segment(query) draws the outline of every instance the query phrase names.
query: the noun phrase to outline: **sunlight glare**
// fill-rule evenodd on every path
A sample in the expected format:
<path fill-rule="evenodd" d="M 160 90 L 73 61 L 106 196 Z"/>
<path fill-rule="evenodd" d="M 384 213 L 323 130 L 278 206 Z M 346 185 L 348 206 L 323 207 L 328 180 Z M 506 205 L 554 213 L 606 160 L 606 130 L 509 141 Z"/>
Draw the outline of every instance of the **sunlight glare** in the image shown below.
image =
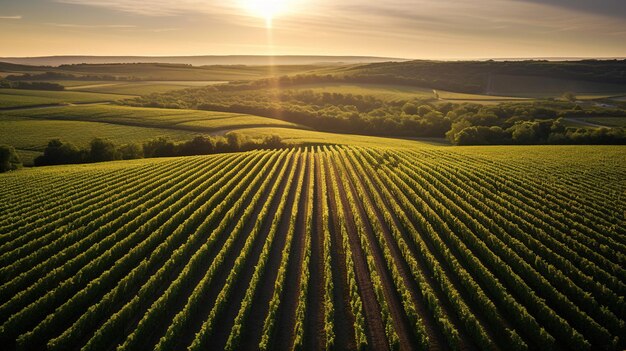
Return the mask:
<path fill-rule="evenodd" d="M 272 19 L 278 15 L 282 14 L 287 10 L 287 6 L 288 0 L 242 0 L 243 6 L 248 11 L 255 16 L 263 18 L 266 20 L 266 25 L 271 28 Z"/>

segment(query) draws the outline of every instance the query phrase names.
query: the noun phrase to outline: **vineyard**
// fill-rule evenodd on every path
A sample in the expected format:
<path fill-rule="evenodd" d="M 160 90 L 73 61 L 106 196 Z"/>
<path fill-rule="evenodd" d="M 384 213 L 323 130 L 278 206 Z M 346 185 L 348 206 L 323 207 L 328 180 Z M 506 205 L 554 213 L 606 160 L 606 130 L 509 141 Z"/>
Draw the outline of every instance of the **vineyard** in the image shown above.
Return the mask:
<path fill-rule="evenodd" d="M 48 167 L 0 175 L 0 341 L 3 349 L 30 350 L 257 350 L 362 349 L 385 350 L 616 350 L 626 348 L 626 221 L 626 158 L 623 147 L 375 148 L 356 146 L 316 146 L 207 156 L 121 162 L 83 166 Z"/>

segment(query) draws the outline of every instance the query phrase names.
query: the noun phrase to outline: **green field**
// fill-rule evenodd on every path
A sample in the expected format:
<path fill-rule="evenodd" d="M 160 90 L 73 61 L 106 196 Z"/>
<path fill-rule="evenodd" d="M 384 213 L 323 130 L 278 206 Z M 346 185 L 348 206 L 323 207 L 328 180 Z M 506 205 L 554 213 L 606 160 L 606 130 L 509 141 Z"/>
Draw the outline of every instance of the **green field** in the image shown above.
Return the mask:
<path fill-rule="evenodd" d="M 130 95 L 146 95 L 156 93 L 164 93 L 170 91 L 222 83 L 221 81 L 153 81 L 126 82 L 114 81 L 86 82 L 86 84 L 80 84 L 70 81 L 54 81 L 52 82 L 66 86 L 66 90 L 102 93 Z"/>
<path fill-rule="evenodd" d="M 26 90 L 22 89 L 0 89 L 0 108 L 12 108 L 30 106 L 54 104 L 75 103 L 89 103 L 113 101 L 125 99 L 134 97 L 129 95 L 109 94 L 82 92 L 60 91 Z"/>
<path fill-rule="evenodd" d="M 289 87 L 289 89 L 304 90 L 309 90 L 320 93 L 322 92 L 372 96 L 385 101 L 404 101 L 414 99 L 434 99 L 434 89 L 402 85 L 354 83 L 320 83 L 318 84 L 308 84 Z M 558 90 L 558 83 L 550 82 L 555 85 L 552 91 L 538 89 L 542 82 L 538 78 L 531 80 L 534 85 L 524 88 L 527 92 L 521 92 L 517 90 L 495 89 L 489 94 L 473 94 L 454 92 L 442 90 L 435 90 L 441 102 L 463 103 L 473 103 L 485 105 L 495 105 L 501 103 L 533 102 L 538 99 L 553 98 L 560 98 L 568 85 Z M 599 84 L 582 85 L 587 88 L 584 93 L 576 94 L 577 100 L 614 99 L 619 99 L 619 92 L 623 92 L 612 85 L 606 86 Z M 498 86 L 506 86 L 505 78 L 498 78 L 503 80 Z M 592 91 L 600 91 L 595 93 Z"/>
<path fill-rule="evenodd" d="M 415 99 L 434 99 L 434 93 L 433 89 L 415 87 L 404 85 L 399 85 L 355 83 L 321 83 L 317 84 L 308 84 L 291 87 L 287 89 L 306 90 L 310 90 L 319 93 L 325 92 L 334 93 L 372 96 L 385 101 L 403 101 Z M 498 96 L 471 94 L 450 92 L 448 91 L 436 90 L 440 100 L 444 102 L 458 102 L 456 103 L 468 102 L 482 104 L 493 104 L 503 102 L 514 102 L 533 101 L 529 99 L 503 96 Z"/>
<path fill-rule="evenodd" d="M 97 122 L 146 127 L 153 127 L 193 131 L 212 132 L 227 129 L 250 127 L 273 126 L 300 128 L 296 124 L 275 119 L 244 114 L 191 110 L 146 108 L 139 108 L 111 105 L 90 105 L 78 106 L 70 106 L 4 111 L 0 111 L 0 118 L 9 119 L 20 118 L 54 120 L 67 120 L 89 122 Z"/>
<path fill-rule="evenodd" d="M 570 118 L 564 119 L 565 125 L 578 128 L 626 128 L 626 117 L 587 117 L 585 118 Z"/>
<path fill-rule="evenodd" d="M 487 91 L 492 94 L 505 95 L 533 98 L 561 97 L 565 92 L 571 92 L 581 99 L 587 99 L 604 98 L 626 93 L 626 87 L 622 85 L 598 82 L 580 80 L 562 79 L 538 76 L 495 75 L 493 75 Z"/>
<path fill-rule="evenodd" d="M 94 138 L 110 139 L 113 160 L 120 145 L 164 137 L 175 142 L 189 141 L 199 135 L 228 135 L 184 144 L 143 145 L 145 157 L 257 149 L 251 151 L 200 156 L 157 158 L 20 169 L 0 174 L 0 340 L 3 350 L 320 350 L 482 350 L 617 351 L 626 348 L 626 242 L 626 146 L 453 146 L 441 135 L 456 122 L 474 123 L 466 131 L 500 136 L 499 142 L 544 140 L 547 136 L 606 132 L 602 126 L 626 127 L 625 117 L 566 117 L 577 116 L 620 116 L 624 107 L 621 102 L 537 100 L 554 95 L 560 80 L 525 77 L 517 88 L 505 91 L 511 76 L 496 76 L 491 83 L 495 96 L 438 90 L 439 100 L 434 100 L 434 90 L 398 84 L 336 83 L 292 84 L 282 93 L 266 82 L 174 91 L 213 84 L 210 80 L 253 79 L 275 74 L 298 74 L 314 67 L 275 67 L 215 66 L 147 65 L 76 65 L 60 68 L 74 73 L 141 77 L 144 81 L 55 81 L 68 87 L 63 92 L 0 89 L 0 143 L 12 145 L 27 166 L 41 153 L 50 139 L 59 138 L 85 149 Z M 389 81 L 408 79 L 402 68 L 429 71 L 428 63 L 415 62 L 400 67 L 381 65 Z M 577 99 L 607 98 L 612 93 L 594 82 Z M 215 111 L 124 106 L 133 105 L 245 111 L 282 119 Z M 96 146 L 60 160 L 98 160 Z M 405 139 L 341 133 L 337 130 L 377 135 L 408 135 Z M 485 76 L 465 74 L 467 89 Z M 351 67 L 328 67 L 318 69 L 349 74 Z M 145 151 L 163 145 L 178 153 Z M 455 77 L 440 72 L 451 87 Z M 432 134 L 416 134 L 431 127 Z"/>
<path fill-rule="evenodd" d="M 424 349 L 539 350 L 614 350 L 624 348 L 626 228 L 623 189 L 626 172 L 625 147 L 593 146 L 442 147 L 414 144 L 397 147 L 315 147 L 165 159 L 152 159 L 30 169 L 0 175 L 0 277 L 0 337 L 9 349 L 37 350 L 104 349 L 135 350 L 272 349 L 405 350 Z"/>
<path fill-rule="evenodd" d="M 251 66 L 239 65 L 223 65 L 197 66 L 174 64 L 142 63 L 135 64 L 82 64 L 54 67 L 43 67 L 12 65 L 5 68 L 6 72 L 16 75 L 23 73 L 35 74 L 50 71 L 57 73 L 70 74 L 78 76 L 95 76 L 104 75 L 123 78 L 131 78 L 149 81 L 225 81 L 258 79 L 272 76 L 311 73 L 319 71 L 324 74 L 333 72 L 339 67 L 335 65 L 287 65 L 269 66 L 255 65 Z"/>
<path fill-rule="evenodd" d="M 590 117 L 592 118 L 587 118 L 581 119 L 584 121 L 590 123 L 597 124 L 609 127 L 617 127 L 626 128 L 626 117 Z"/>
<path fill-rule="evenodd" d="M 106 123 L 58 120 L 50 120 L 40 119 L 34 120 L 28 119 L 8 120 L 0 118 L 0 139 L 2 143 L 14 146 L 17 150 L 21 160 L 26 165 L 32 165 L 35 157 L 41 154 L 49 140 L 58 138 L 83 147 L 87 146 L 93 138 L 106 138 L 119 145 L 130 143 L 142 143 L 160 137 L 164 137 L 173 141 L 187 141 L 203 133 L 190 131 L 159 128 L 139 127 Z"/>
<path fill-rule="evenodd" d="M 15 147 L 26 165 L 32 165 L 32 159 L 42 151 L 50 139 L 57 138 L 85 147 L 92 139 L 97 137 L 109 139 L 119 145 L 129 143 L 140 143 L 160 137 L 164 137 L 173 141 L 187 141 L 198 135 L 209 135 L 220 134 L 243 128 L 265 129 L 259 127 L 283 127 L 276 132 L 289 131 L 285 128 L 300 128 L 299 125 L 270 118 L 242 114 L 189 110 L 176 110 L 128 107 L 111 105 L 79 105 L 69 106 L 0 111 L 0 141 Z M 262 135 L 273 134 L 268 132 Z"/>
<path fill-rule="evenodd" d="M 317 131 L 298 129 L 289 129 L 283 128 L 270 127 L 266 128 L 249 128 L 237 130 L 238 133 L 251 138 L 261 138 L 273 135 L 279 135 L 287 143 L 295 146 L 315 144 L 338 145 L 369 146 L 373 146 L 385 149 L 403 147 L 420 147 L 428 145 L 448 145 L 447 141 L 443 139 L 429 138 L 416 138 L 415 140 L 357 135 L 321 132 Z"/>

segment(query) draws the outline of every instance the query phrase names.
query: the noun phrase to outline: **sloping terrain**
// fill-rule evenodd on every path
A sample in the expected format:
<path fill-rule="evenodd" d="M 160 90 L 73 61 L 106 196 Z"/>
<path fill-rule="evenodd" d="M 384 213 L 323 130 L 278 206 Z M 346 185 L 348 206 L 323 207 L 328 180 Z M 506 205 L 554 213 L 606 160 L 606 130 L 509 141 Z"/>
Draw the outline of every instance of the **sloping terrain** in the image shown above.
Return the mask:
<path fill-rule="evenodd" d="M 167 159 L 156 159 L 73 166 L 45 167 L 0 175 L 0 334 L 4 349 L 38 350 L 151 349 L 356 349 L 513 350 L 617 349 L 624 347 L 626 234 L 624 188 L 626 158 L 622 147 L 459 147 L 383 148 L 344 146 L 327 146 Z"/>

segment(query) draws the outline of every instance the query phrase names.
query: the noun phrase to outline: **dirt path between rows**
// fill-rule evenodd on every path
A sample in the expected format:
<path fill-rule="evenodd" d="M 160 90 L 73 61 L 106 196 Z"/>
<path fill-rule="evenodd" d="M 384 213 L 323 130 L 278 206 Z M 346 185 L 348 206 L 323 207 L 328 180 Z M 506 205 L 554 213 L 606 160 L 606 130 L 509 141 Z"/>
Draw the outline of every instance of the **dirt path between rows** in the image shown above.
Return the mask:
<path fill-rule="evenodd" d="M 332 164 L 329 169 L 335 173 L 339 186 L 340 200 L 344 205 L 344 214 L 346 221 L 346 227 L 352 255 L 354 260 L 355 266 L 356 279 L 363 304 L 365 317 L 367 326 L 367 331 L 370 347 L 374 350 L 389 350 L 385 329 L 382 319 L 380 307 L 377 301 L 366 260 L 365 254 L 361 248 L 353 215 L 348 208 L 348 203 L 345 186 L 342 182 L 336 165 L 333 160 L 329 160 Z M 336 213 L 338 209 L 334 208 L 332 212 Z"/>
<path fill-rule="evenodd" d="M 383 286 L 384 296 L 390 310 L 396 332 L 400 340 L 400 348 L 403 350 L 415 350 L 417 347 L 416 336 L 411 332 L 412 328 L 405 313 L 393 280 L 387 266 L 385 258 L 379 245 L 372 226 L 370 223 L 362 202 L 357 201 L 358 214 L 352 214 L 352 216 L 359 215 L 365 224 L 365 232 L 369 245 L 370 251 L 374 257 L 375 265 Z M 345 191 L 350 191 L 355 195 L 355 199 L 358 199 L 356 186 L 345 165 L 340 165 L 342 172 L 345 172 L 347 183 L 341 185 L 345 187 Z M 339 157 L 345 162 L 345 158 L 340 155 Z M 364 196 L 368 195 L 366 190 Z M 334 167 L 339 167 L 336 163 Z"/>
<path fill-rule="evenodd" d="M 434 277 L 419 253 L 420 252 L 413 240 L 405 235 L 404 239 L 411 251 L 417 259 L 417 262 L 421 270 L 425 272 L 424 277 L 428 283 L 433 289 L 444 310 L 454 325 L 459 326 L 458 330 L 462 332 L 466 329 L 462 325 L 460 320 L 456 316 L 456 314 L 442 291 L 440 286 L 434 279 Z M 407 210 L 403 204 L 399 203 L 400 207 L 406 211 L 410 222 L 414 228 L 418 231 L 427 249 L 436 259 L 440 263 L 445 274 L 452 285 L 464 301 L 472 301 L 468 294 L 459 281 L 458 276 L 451 271 L 448 265 L 439 252 L 435 250 L 434 245 L 427 236 L 422 231 L 419 223 L 409 215 Z M 468 306 L 474 316 L 485 329 L 492 340 L 501 347 L 506 345 L 500 345 L 501 338 L 498 338 L 498 330 L 493 330 L 491 325 L 488 322 L 482 311 L 473 304 L 469 302 Z M 509 321 L 503 318 L 505 324 L 501 327 L 506 327 L 511 328 Z M 385 166 L 385 172 L 392 172 L 394 171 Z M 419 198 L 414 200 L 421 201 Z"/>
<path fill-rule="evenodd" d="M 316 151 L 314 155 L 314 181 L 312 185 L 313 197 L 312 229 L 311 238 L 311 254 L 309 267 L 310 277 L 309 294 L 307 298 L 304 332 L 304 345 L 307 350 L 322 350 L 325 343 L 325 336 L 324 332 L 325 322 L 324 317 L 325 313 L 324 298 L 325 291 L 324 280 L 326 279 L 324 269 L 324 230 L 322 220 L 322 197 L 321 192 L 319 155 Z"/>
<path fill-rule="evenodd" d="M 192 343 L 196 333 L 212 309 L 217 296 L 222 289 L 236 259 L 244 245 L 248 234 L 252 229 L 256 218 L 261 210 L 263 204 L 267 201 L 272 186 L 268 186 L 259 200 L 248 222 L 243 229 L 242 235 L 236 241 L 231 250 L 231 254 L 227 256 L 218 269 L 211 283 L 207 294 L 202 298 L 209 303 L 201 304 L 200 308 L 193 313 L 190 317 L 192 320 L 188 325 L 187 331 L 181 337 L 177 344 L 175 349 L 183 349 L 188 345 Z M 224 236 L 215 244 L 210 261 L 206 263 L 208 268 L 228 237 L 232 234 L 232 231 L 236 224 L 236 221 L 232 221 L 226 230 L 220 235 Z M 270 181 L 276 181 L 279 175 L 282 164 L 290 164 L 290 159 L 283 159 L 280 163 Z M 285 176 L 283 179 L 279 190 L 272 201 L 272 206 L 278 206 L 279 196 L 283 193 L 279 191 L 284 189 Z M 240 213 L 232 218 L 239 218 L 243 212 L 258 189 L 258 187 L 248 196 L 250 197 L 242 207 Z M 188 292 L 188 295 L 202 277 L 202 276 L 197 276 Z M 265 231 L 261 231 L 257 240 L 264 240 Z M 254 258 L 257 253 L 253 249 L 250 257 Z M 240 278 L 245 275 L 247 269 L 243 269 L 241 273 Z M 224 324 L 218 323 L 216 330 Z M 205 270 L 200 270 L 201 274 L 204 275 Z M 188 297 L 184 297 L 183 302 L 187 301 Z M 179 311 L 182 307 L 176 308 L 175 311 Z"/>
<path fill-rule="evenodd" d="M 347 279 L 346 257 L 346 253 L 343 249 L 342 242 L 340 236 L 340 225 L 336 217 L 330 214 L 337 212 L 336 200 L 330 179 L 327 175 L 326 180 L 326 191 L 328 195 L 329 217 L 329 230 L 331 234 L 331 264 L 333 268 L 333 285 L 334 293 L 333 302 L 335 309 L 334 313 L 335 345 L 336 350 L 356 350 L 354 328 L 355 319 L 350 308 L 350 301 L 348 284 Z M 326 172 L 328 175 L 328 166 L 325 161 L 322 168 L 320 157 L 316 155 L 317 160 L 320 164 L 320 172 Z"/>
<path fill-rule="evenodd" d="M 411 301 L 417 312 L 424 323 L 429 340 L 429 350 L 445 350 L 449 349 L 444 336 L 436 324 L 421 295 L 420 289 L 415 281 L 409 268 L 402 255 L 394 237 L 392 235 L 381 212 L 384 211 L 391 214 L 393 224 L 397 229 L 402 227 L 385 203 L 376 203 L 368 190 L 365 193 L 366 200 L 372 205 L 377 220 L 382 226 L 385 243 L 389 248 L 394 259 L 395 264 L 404 282 L 412 297 Z M 472 350 L 471 344 L 464 333 L 460 332 L 462 336 L 463 345 L 460 345 L 460 350 Z M 385 197 L 380 192 L 376 185 L 372 182 L 374 189 L 385 202 Z M 358 179 L 364 189 L 370 190 L 366 185 L 364 180 Z M 356 172 L 361 178 L 363 174 Z M 357 181 L 353 177 L 352 181 Z M 351 161 L 345 160 L 346 163 Z"/>
<path fill-rule="evenodd" d="M 307 233 L 306 223 L 306 219 L 313 214 L 308 213 L 307 198 L 312 189 L 307 173 L 314 171 L 309 167 L 308 154 L 302 161 L 305 168 L 303 186 L 298 205 L 295 231 L 293 237 L 294 242 L 291 247 L 289 260 L 286 272 L 285 284 L 276 324 L 273 343 L 276 349 L 281 350 L 286 350 L 291 349 L 295 336 L 294 331 L 295 325 L 296 309 L 299 301 L 300 287 L 302 276 L 302 263 L 304 255 L 305 243 L 305 237 L 314 233 Z"/>
<path fill-rule="evenodd" d="M 272 298 L 284 247 L 286 243 L 292 206 L 295 200 L 295 195 L 300 171 L 305 165 L 301 154 L 290 167 L 296 167 L 290 188 L 286 190 L 288 195 L 274 239 L 265 268 L 263 275 L 252 300 L 252 307 L 244 323 L 244 327 L 241 332 L 240 345 L 240 350 L 257 350 L 262 334 L 265 319 L 269 311 L 269 303 Z M 229 335 L 232 324 L 241 304 L 240 299 L 235 300 L 231 299 L 234 312 L 232 318 L 224 321 L 223 328 L 227 328 Z M 223 349 L 228 336 L 218 338 L 215 342 L 209 343 L 217 350 Z M 240 290 L 242 299 L 250 280 L 246 275 L 245 284 L 234 290 Z M 275 328 L 275 335 L 284 335 L 288 332 Z M 249 266 L 251 278 L 257 261 Z M 257 244 L 260 253 L 264 240 Z M 286 281 L 285 285 L 296 283 Z M 274 215 L 276 210 L 267 212 Z M 269 224 L 267 229 L 263 231 L 269 231 Z"/>

